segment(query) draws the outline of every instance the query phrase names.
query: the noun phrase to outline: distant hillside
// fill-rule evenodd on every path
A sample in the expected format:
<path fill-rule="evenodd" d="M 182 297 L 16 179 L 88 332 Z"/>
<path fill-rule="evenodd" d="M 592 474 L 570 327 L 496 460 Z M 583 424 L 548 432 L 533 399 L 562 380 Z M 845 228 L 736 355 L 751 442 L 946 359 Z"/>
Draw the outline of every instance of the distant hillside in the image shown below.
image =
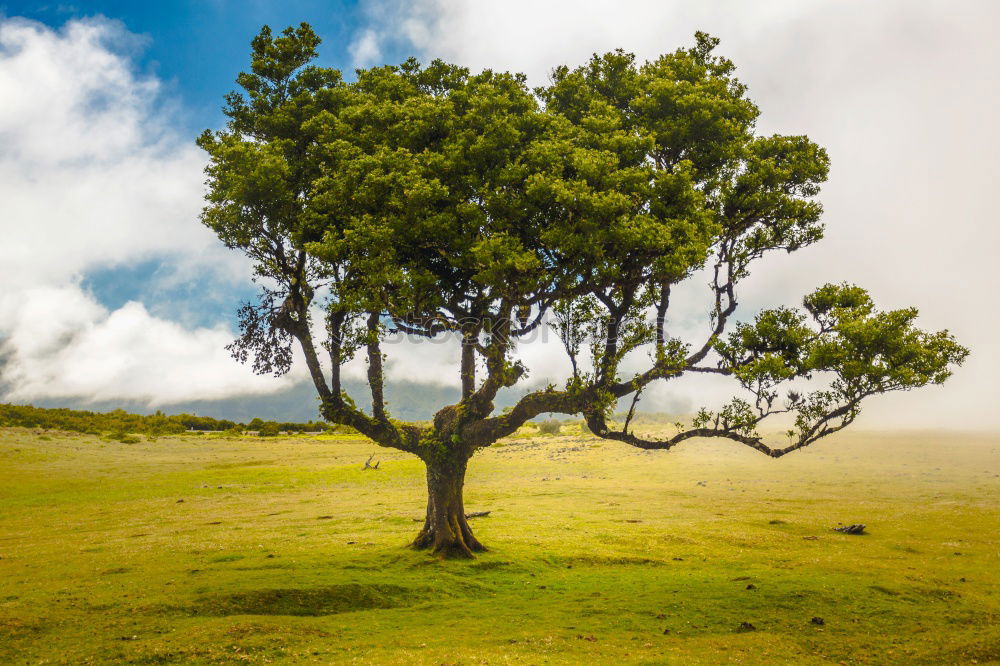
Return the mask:
<path fill-rule="evenodd" d="M 306 381 L 284 391 L 263 395 L 249 395 L 217 400 L 196 400 L 151 406 L 140 400 L 114 400 L 92 401 L 81 398 L 45 398 L 31 401 L 38 407 L 82 409 L 101 412 L 122 409 L 138 414 L 151 414 L 158 409 L 170 413 L 208 414 L 216 418 L 245 423 L 256 417 L 266 420 L 302 422 L 319 419 L 318 400 L 314 387 Z M 455 403 L 460 399 L 460 390 L 455 387 L 432 385 L 413 382 L 388 382 L 385 391 L 390 413 L 395 418 L 405 421 L 429 420 L 442 406 Z M 361 407 L 367 408 L 371 402 L 367 384 L 360 382 L 345 382 L 345 388 Z M 497 408 L 512 405 L 525 390 L 521 389 L 516 395 L 512 392 L 498 396 Z"/>
<path fill-rule="evenodd" d="M 306 423 L 319 420 L 319 404 L 313 386 L 306 381 L 284 391 L 263 395 L 250 395 L 217 400 L 196 400 L 151 406 L 140 400 L 113 400 L 91 401 L 81 398 L 45 398 L 31 401 L 35 407 L 57 409 L 81 410 L 90 413 L 109 413 L 117 410 L 136 415 L 153 415 L 158 412 L 171 414 L 208 415 L 212 418 L 233 423 L 246 424 L 255 418 L 267 421 Z M 433 385 L 411 382 L 388 382 L 385 391 L 391 416 L 402 421 L 428 421 L 443 406 L 457 402 L 461 398 L 458 387 Z M 501 391 L 495 402 L 497 410 L 512 406 L 525 393 L 536 390 L 539 386 L 526 386 Z M 367 383 L 358 382 L 345 382 L 345 388 L 362 408 L 367 408 L 371 402 Z M 671 422 L 666 416 L 646 413 L 642 418 L 637 413 L 635 421 L 654 419 L 658 422 Z M 625 410 L 629 406 L 623 403 L 618 409 Z"/>

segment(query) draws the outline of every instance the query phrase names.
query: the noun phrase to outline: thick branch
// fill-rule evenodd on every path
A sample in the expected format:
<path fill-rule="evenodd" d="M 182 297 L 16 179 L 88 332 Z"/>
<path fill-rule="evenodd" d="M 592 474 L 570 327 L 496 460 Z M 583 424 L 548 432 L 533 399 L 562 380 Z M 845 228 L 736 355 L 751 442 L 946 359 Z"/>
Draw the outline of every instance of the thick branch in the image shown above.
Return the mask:
<path fill-rule="evenodd" d="M 372 414 L 377 421 L 386 422 L 387 418 L 385 410 L 384 389 L 383 360 L 379 342 L 380 329 L 379 312 L 371 312 L 367 322 L 368 337 L 367 344 L 368 368 L 368 381 L 372 398 Z"/>
<path fill-rule="evenodd" d="M 298 338 L 322 403 L 321 412 L 325 420 L 349 426 L 381 445 L 414 453 L 418 445 L 421 430 L 414 426 L 396 426 L 387 419 L 383 407 L 380 411 L 376 406 L 385 403 L 380 398 L 382 387 L 380 382 L 371 383 L 373 369 L 369 366 L 369 378 L 373 391 L 373 412 L 376 417 L 370 417 L 354 406 L 353 401 L 346 397 L 341 384 L 341 366 L 344 361 L 344 326 L 349 314 L 345 310 L 335 309 L 328 316 L 329 336 L 329 348 L 332 365 L 332 377 L 329 389 L 326 385 L 311 336 L 306 329 Z M 375 356 L 375 372 L 381 377 L 381 353 L 376 340 L 374 348 L 369 344 L 369 361 Z"/>
<path fill-rule="evenodd" d="M 462 437 L 474 447 L 488 446 L 501 438 L 512 434 L 527 421 L 543 413 L 579 414 L 590 401 L 591 391 L 575 394 L 566 391 L 546 390 L 526 394 L 508 413 L 494 417 L 481 419 L 467 425 L 462 431 Z"/>
<path fill-rule="evenodd" d="M 666 314 L 669 307 L 670 292 L 671 284 L 665 283 L 661 286 L 660 293 L 660 299 L 657 305 L 656 318 L 656 348 L 658 353 L 662 353 L 665 345 L 666 337 L 665 332 Z"/>
<path fill-rule="evenodd" d="M 477 345 L 477 349 L 484 355 L 486 363 L 486 377 L 479 388 L 466 396 L 463 389 L 463 404 L 466 409 L 466 420 L 486 418 L 493 410 L 495 397 L 502 388 L 513 386 L 524 375 L 524 368 L 519 364 L 508 364 L 507 355 L 511 347 L 511 321 L 509 317 L 501 316 L 496 326 L 490 332 L 489 342 L 486 346 Z M 500 312 L 510 311 L 508 305 L 502 302 Z"/>
<path fill-rule="evenodd" d="M 468 399 L 473 393 L 475 389 L 476 378 L 475 361 L 476 345 L 474 337 L 467 332 L 462 338 L 461 365 L 462 401 Z"/>
<path fill-rule="evenodd" d="M 596 381 L 600 384 L 605 384 L 614 380 L 621 355 L 619 347 L 621 332 L 621 326 L 634 301 L 635 295 L 635 289 L 624 288 L 621 303 L 616 304 L 611 296 L 606 297 L 601 294 L 597 294 L 598 299 L 608 308 L 608 314 L 605 347 Z"/>
<path fill-rule="evenodd" d="M 327 319 L 328 333 L 328 349 L 332 368 L 330 385 L 332 394 L 338 396 L 342 393 L 341 372 L 341 366 L 344 362 L 343 355 L 343 328 L 348 315 L 347 310 L 337 309 L 330 312 Z"/>

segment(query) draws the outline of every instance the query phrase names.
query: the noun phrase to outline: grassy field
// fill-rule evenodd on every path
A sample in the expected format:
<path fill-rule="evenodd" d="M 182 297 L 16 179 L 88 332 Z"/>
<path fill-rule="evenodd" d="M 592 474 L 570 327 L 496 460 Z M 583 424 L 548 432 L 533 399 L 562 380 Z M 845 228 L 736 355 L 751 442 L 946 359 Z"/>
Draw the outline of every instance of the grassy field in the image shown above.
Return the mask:
<path fill-rule="evenodd" d="M 933 664 L 996 663 L 1000 658 L 1000 436 L 846 433 L 776 461 L 734 444 L 694 441 L 673 452 L 644 452 L 579 434 L 506 440 L 470 461 L 466 510 L 492 513 L 471 523 L 491 551 L 473 561 L 442 561 L 404 547 L 419 527 L 425 497 L 422 464 L 403 454 L 379 450 L 380 469 L 362 472 L 362 463 L 377 447 L 358 437 L 243 439 L 179 436 L 125 445 L 89 435 L 0 429 L 0 663 L 180 663 L 565 664 L 869 663 Z M 867 523 L 869 535 L 849 536 L 830 531 L 840 523 Z"/>

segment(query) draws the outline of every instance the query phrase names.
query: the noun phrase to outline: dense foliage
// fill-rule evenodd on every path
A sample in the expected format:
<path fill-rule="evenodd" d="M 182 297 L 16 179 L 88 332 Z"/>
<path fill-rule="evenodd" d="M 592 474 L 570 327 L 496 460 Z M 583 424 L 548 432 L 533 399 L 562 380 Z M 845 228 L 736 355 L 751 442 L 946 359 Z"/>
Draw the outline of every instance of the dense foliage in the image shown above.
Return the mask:
<path fill-rule="evenodd" d="M 470 455 L 543 413 L 582 414 L 593 434 L 644 448 L 667 448 L 692 437 L 726 437 L 777 458 L 854 422 L 864 397 L 943 382 L 968 353 L 947 332 L 925 333 L 914 327 L 915 309 L 879 313 L 864 290 L 851 285 L 824 285 L 804 298 L 805 312 L 784 307 L 760 313 L 751 323 L 730 322 L 737 315 L 737 289 L 757 259 L 810 246 L 822 237 L 821 207 L 815 198 L 830 166 L 825 151 L 804 136 L 758 136 L 754 128 L 759 113 L 730 61 L 715 54 L 716 40 L 699 32 L 695 45 L 641 64 L 622 50 L 597 56 L 578 68 L 557 67 L 548 86 L 531 90 L 522 75 L 487 70 L 478 73 L 436 60 L 425 67 L 415 60 L 357 71 L 357 81 L 347 83 L 338 71 L 312 65 L 319 39 L 306 24 L 275 37 L 267 27 L 252 42 L 251 71 L 238 77 L 243 90 L 227 96 L 228 126 L 198 139 L 210 158 L 203 222 L 227 245 L 252 258 L 262 297 L 240 309 L 241 334 L 230 349 L 259 372 L 285 373 L 297 343 L 319 396 L 323 418 L 352 426 L 380 444 L 414 453 L 427 463 L 430 497 L 426 526 L 416 544 L 465 554 L 479 547 L 461 513 L 462 480 Z M 427 428 L 392 420 L 384 398 L 383 339 L 404 334 L 428 338 L 450 336 L 461 350 L 461 401 L 441 408 Z M 704 409 L 672 439 L 648 439 L 630 429 L 636 403 L 648 384 L 692 373 L 715 373 L 736 379 L 738 395 L 719 410 Z M 517 340 L 542 326 L 552 326 L 562 339 L 573 371 L 566 384 L 527 393 L 509 410 L 495 414 L 497 392 L 520 382 L 528 370 L 513 357 Z M 694 342 L 670 334 L 671 290 L 703 269 L 709 276 L 706 334 Z M 372 409 L 365 411 L 344 391 L 340 368 L 360 351 L 367 360 Z M 765 443 L 757 425 L 776 414 L 791 414 L 794 423 L 785 446 Z M 788 390 L 789 382 L 815 377 L 827 380 L 809 394 Z M 608 417 L 622 398 L 632 405 L 619 428 Z M 648 357 L 645 369 L 631 372 L 625 358 Z"/>

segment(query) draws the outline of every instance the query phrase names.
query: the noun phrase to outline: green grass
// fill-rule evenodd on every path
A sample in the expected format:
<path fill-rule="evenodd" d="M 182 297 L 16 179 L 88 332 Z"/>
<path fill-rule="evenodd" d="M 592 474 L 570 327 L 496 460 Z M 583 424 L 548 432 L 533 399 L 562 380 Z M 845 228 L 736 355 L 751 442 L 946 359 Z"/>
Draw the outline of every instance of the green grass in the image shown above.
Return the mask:
<path fill-rule="evenodd" d="M 919 664 L 996 663 L 1000 658 L 1000 437 L 855 433 L 834 438 L 777 461 L 725 442 L 691 442 L 677 451 L 648 453 L 577 434 L 505 441 L 472 459 L 467 486 L 467 511 L 492 511 L 471 524 L 490 551 L 473 561 L 443 561 L 404 548 L 419 526 L 425 496 L 422 464 L 405 454 L 380 450 L 378 471 L 360 470 L 375 446 L 358 437 L 247 439 L 175 436 L 128 445 L 81 434 L 0 429 L 0 663 L 192 663 L 551 664 L 884 663 Z M 830 528 L 858 521 L 869 525 L 867 536 L 840 535 Z M 745 621 L 757 630 L 738 631 Z"/>

